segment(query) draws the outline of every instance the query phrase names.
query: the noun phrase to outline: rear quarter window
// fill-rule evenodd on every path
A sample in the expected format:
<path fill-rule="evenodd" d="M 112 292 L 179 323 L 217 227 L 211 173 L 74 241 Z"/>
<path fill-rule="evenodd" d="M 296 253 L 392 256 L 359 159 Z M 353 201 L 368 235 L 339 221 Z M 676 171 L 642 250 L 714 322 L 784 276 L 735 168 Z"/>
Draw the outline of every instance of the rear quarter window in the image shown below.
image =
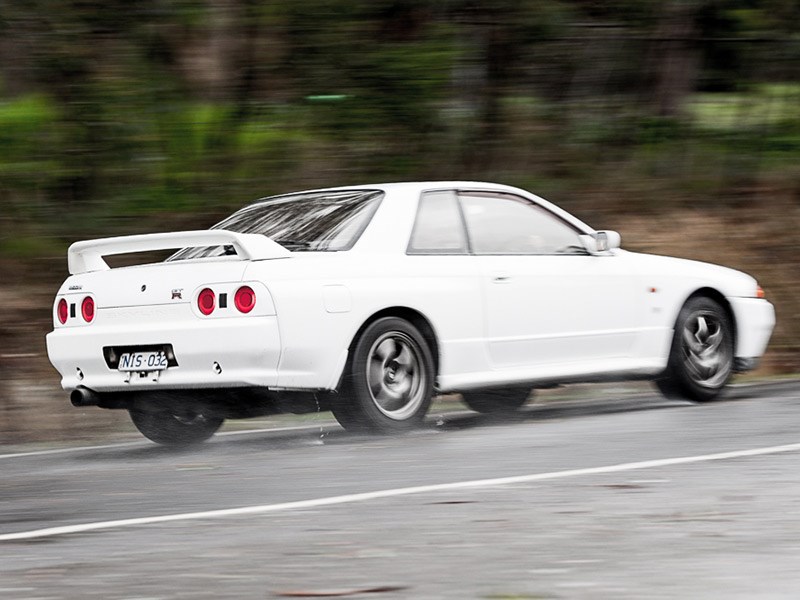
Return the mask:
<path fill-rule="evenodd" d="M 425 192 L 420 199 L 415 222 L 408 248 L 408 254 L 466 254 L 468 251 L 466 234 L 456 194 L 452 191 Z"/>

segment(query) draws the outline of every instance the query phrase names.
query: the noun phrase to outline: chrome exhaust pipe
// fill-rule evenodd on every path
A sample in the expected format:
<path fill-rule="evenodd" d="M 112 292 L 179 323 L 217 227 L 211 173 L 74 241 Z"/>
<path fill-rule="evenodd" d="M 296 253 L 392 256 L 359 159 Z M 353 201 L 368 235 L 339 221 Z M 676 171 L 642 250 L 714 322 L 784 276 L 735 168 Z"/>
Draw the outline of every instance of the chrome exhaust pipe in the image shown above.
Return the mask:
<path fill-rule="evenodd" d="M 100 398 L 96 393 L 89 389 L 84 387 L 79 387 L 70 392 L 70 402 L 75 407 L 95 406 L 99 405 Z"/>

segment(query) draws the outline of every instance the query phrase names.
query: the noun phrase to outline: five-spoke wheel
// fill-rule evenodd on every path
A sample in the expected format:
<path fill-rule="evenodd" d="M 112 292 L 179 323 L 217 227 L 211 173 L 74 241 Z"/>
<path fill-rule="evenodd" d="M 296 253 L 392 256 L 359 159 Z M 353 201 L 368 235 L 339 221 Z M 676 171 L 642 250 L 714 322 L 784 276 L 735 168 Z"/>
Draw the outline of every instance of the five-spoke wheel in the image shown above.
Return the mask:
<path fill-rule="evenodd" d="M 423 402 L 427 375 L 421 365 L 422 360 L 421 352 L 418 346 L 410 336 L 400 331 L 392 331 L 379 336 L 370 348 L 367 371 L 367 385 L 375 406 L 386 416 L 395 420 L 404 420 L 414 415 Z"/>
<path fill-rule="evenodd" d="M 733 331 L 728 314 L 716 301 L 705 297 L 694 297 L 689 300 L 682 309 L 677 320 L 668 366 L 662 379 L 657 380 L 658 387 L 667 397 L 680 397 L 702 402 L 714 399 L 726 384 L 732 375 L 734 358 Z"/>
<path fill-rule="evenodd" d="M 407 430 L 416 426 L 422 421 L 431 403 L 434 376 L 433 361 L 427 342 L 417 328 L 406 320 L 395 317 L 384 317 L 370 324 L 362 333 L 355 344 L 345 377 L 342 396 L 332 402 L 333 413 L 342 426 L 349 430 L 379 432 L 391 432 Z"/>

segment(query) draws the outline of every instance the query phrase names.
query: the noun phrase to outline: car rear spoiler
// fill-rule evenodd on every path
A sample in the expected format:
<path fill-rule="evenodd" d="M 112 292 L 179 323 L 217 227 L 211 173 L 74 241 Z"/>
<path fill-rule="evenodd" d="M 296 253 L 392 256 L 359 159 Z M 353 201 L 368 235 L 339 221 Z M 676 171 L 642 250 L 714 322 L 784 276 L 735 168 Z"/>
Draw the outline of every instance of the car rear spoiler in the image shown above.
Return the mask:
<path fill-rule="evenodd" d="M 240 260 L 260 260 L 289 257 L 291 254 L 287 249 L 262 234 L 244 234 L 220 229 L 123 236 L 76 242 L 68 248 L 68 266 L 70 274 L 77 274 L 111 269 L 102 256 L 160 250 L 229 245 L 233 246 Z"/>

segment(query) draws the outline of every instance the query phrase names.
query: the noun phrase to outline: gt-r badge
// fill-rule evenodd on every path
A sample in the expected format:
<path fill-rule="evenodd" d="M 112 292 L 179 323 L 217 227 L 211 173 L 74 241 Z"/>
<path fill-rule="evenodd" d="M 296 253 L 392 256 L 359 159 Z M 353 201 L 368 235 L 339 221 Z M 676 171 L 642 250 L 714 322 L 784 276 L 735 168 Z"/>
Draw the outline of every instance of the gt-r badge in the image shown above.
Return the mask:
<path fill-rule="evenodd" d="M 178 289 L 173 289 L 171 292 L 171 299 L 182 299 L 182 288 Z"/>

